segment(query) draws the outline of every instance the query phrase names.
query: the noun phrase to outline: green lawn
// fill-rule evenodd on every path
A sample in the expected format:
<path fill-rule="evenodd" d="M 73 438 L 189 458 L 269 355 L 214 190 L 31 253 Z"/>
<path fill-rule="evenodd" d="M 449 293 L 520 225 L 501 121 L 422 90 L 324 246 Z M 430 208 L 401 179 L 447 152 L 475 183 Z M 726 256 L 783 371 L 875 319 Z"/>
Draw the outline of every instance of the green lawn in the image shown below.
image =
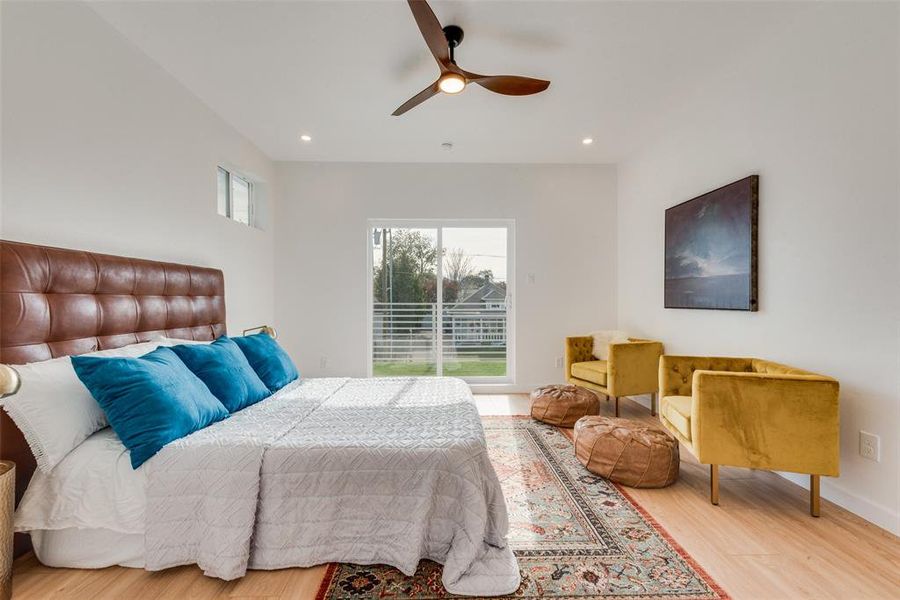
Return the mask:
<path fill-rule="evenodd" d="M 506 361 L 488 360 L 472 360 L 470 361 L 457 361 L 444 363 L 444 376 L 463 377 L 488 376 L 495 377 L 506 375 Z M 434 363 L 413 363 L 398 362 L 394 363 L 374 363 L 373 368 L 373 376 L 431 376 L 436 375 L 436 367 Z"/>

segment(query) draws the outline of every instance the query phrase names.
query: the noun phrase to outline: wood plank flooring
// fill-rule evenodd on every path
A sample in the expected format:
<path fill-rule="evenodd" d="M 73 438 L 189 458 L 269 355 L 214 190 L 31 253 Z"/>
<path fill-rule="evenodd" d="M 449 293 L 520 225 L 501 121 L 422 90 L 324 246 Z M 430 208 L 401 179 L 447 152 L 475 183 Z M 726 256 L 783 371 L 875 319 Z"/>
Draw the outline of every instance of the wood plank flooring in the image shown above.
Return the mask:
<path fill-rule="evenodd" d="M 821 599 L 900 598 L 900 539 L 823 499 L 821 519 L 809 517 L 807 491 L 772 473 L 732 468 L 721 468 L 720 507 L 708 503 L 708 471 L 683 450 L 679 482 L 662 490 L 626 490 L 734 599 L 812 598 Z M 54 569 L 41 566 L 30 553 L 14 563 L 13 599 L 203 599 L 207 598 L 313 600 L 326 567 L 265 572 L 252 571 L 240 580 L 228 582 L 207 578 L 196 567 L 183 567 L 156 573 L 118 567 L 99 570 Z M 529 405 L 525 395 L 478 395 L 481 414 L 527 414 Z M 622 399 L 622 416 L 655 422 L 646 409 Z M 602 413 L 611 415 L 612 407 L 602 402 Z"/>

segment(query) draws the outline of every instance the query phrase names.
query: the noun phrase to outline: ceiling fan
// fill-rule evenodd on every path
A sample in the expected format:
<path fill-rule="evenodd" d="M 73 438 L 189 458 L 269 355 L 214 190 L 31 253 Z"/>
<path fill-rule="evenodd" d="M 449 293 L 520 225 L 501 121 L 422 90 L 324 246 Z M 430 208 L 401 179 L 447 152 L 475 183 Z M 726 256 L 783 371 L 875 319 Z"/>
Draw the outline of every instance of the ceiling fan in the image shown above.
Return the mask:
<path fill-rule="evenodd" d="M 453 53 L 463 40 L 464 33 L 462 29 L 455 25 L 442 26 L 425 0 L 408 0 L 409 5 L 418 26 L 428 47 L 436 60 L 440 69 L 440 76 L 435 82 L 411 98 L 395 110 L 391 115 L 399 116 L 440 92 L 451 94 L 459 93 L 470 83 L 476 83 L 495 93 L 514 96 L 535 94 L 545 90 L 550 86 L 550 81 L 518 76 L 504 75 L 481 75 L 463 70 L 456 63 Z"/>

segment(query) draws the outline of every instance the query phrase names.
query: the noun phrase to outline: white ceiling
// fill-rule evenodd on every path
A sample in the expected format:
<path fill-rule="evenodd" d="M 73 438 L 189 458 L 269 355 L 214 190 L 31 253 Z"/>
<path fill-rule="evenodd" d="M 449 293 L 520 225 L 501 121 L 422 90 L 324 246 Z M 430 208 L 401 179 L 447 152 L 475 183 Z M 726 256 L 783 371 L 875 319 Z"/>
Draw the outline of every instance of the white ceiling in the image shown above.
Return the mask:
<path fill-rule="evenodd" d="M 405 2 L 397 1 L 329 2 L 98 2 L 91 5 L 100 15 L 274 160 L 314 161 L 616 163 L 649 136 L 658 135 L 662 117 L 714 70 L 728 68 L 730 58 L 757 39 L 761 30 L 784 21 L 792 7 L 777 4 L 717 3 L 434 1 L 431 5 L 442 24 L 457 24 L 465 29 L 465 40 L 457 52 L 457 62 L 469 71 L 533 76 L 552 80 L 549 91 L 530 97 L 502 97 L 473 85 L 457 96 L 438 96 L 398 118 L 389 113 L 436 78 L 437 70 Z M 299 141 L 301 132 L 313 136 L 311 144 Z M 590 147 L 580 142 L 586 135 L 596 140 Z M 450 152 L 440 147 L 446 140 L 455 144 Z"/>

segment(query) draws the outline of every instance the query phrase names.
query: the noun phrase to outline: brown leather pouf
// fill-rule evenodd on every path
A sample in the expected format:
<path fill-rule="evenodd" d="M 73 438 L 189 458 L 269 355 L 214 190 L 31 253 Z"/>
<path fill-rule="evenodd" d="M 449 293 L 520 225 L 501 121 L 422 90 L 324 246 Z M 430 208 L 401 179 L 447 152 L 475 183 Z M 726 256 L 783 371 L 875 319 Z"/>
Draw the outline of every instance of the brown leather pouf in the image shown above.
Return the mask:
<path fill-rule="evenodd" d="M 640 422 L 626 419 L 595 416 L 588 416 L 577 420 L 574 431 L 576 457 L 588 470 L 595 474 L 630 487 L 645 488 L 658 488 L 670 485 L 676 481 L 679 473 L 679 446 L 677 440 L 667 432 L 646 426 Z"/>
<path fill-rule="evenodd" d="M 551 385 L 535 389 L 531 394 L 531 416 L 535 419 L 557 426 L 572 428 L 581 417 L 587 415 L 596 415 L 599 411 L 599 401 L 597 395 L 586 389 L 571 385 Z"/>

